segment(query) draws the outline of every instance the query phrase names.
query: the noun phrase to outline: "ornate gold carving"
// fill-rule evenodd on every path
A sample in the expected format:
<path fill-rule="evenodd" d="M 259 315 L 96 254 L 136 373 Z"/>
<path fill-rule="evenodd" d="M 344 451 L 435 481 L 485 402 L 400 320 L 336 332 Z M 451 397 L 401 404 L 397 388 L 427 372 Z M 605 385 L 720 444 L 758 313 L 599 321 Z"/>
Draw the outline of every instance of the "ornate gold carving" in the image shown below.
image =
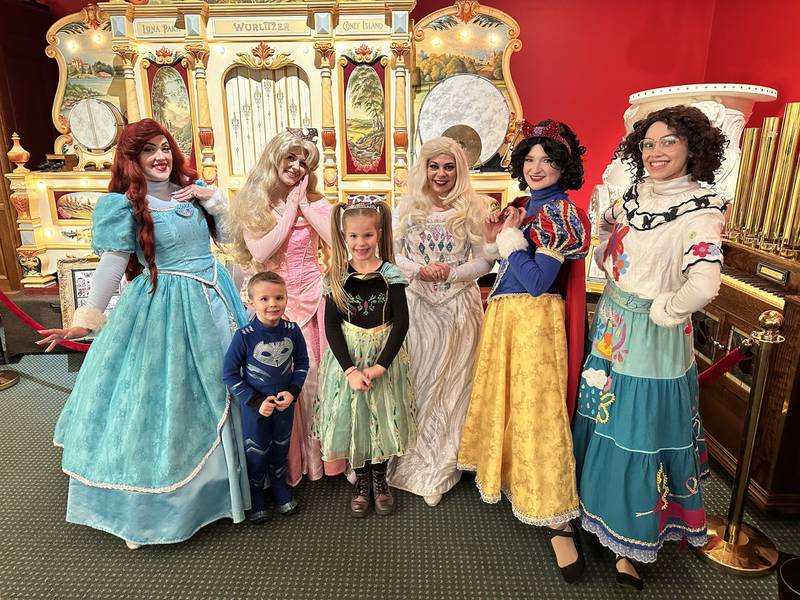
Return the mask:
<path fill-rule="evenodd" d="M 183 66 L 188 66 L 188 62 L 186 54 L 179 50 L 173 50 L 164 46 L 163 46 L 154 53 L 149 53 L 142 58 L 142 62 L 145 69 L 149 68 L 151 64 L 164 65 L 174 65 L 179 62 L 182 62 Z"/>
<path fill-rule="evenodd" d="M 323 176 L 326 188 L 326 192 L 331 187 L 331 191 L 335 192 L 337 187 L 338 178 L 336 164 L 332 165 L 325 165 Z"/>
<path fill-rule="evenodd" d="M 334 46 L 332 42 L 317 42 L 313 45 L 321 62 L 321 66 L 332 68 L 333 64 L 332 58 L 334 53 Z"/>
<path fill-rule="evenodd" d="M 464 23 L 468 23 L 473 19 L 477 12 L 480 5 L 478 1 L 474 0 L 456 0 L 455 7 L 456 5 L 456 17 Z"/>
<path fill-rule="evenodd" d="M 95 4 L 89 4 L 81 10 L 77 17 L 74 15 L 70 15 L 58 21 L 49 29 L 46 38 L 49 45 L 57 45 L 58 39 L 57 34 L 63 31 L 74 33 L 80 33 L 88 29 L 94 30 L 103 29 L 109 29 L 109 18 L 107 14 Z M 48 53 L 48 56 L 54 57 Z"/>
<path fill-rule="evenodd" d="M 112 44 L 112 51 L 120 57 L 123 62 L 123 68 L 132 68 L 138 58 L 139 54 L 137 48 L 127 43 L 122 44 Z"/>
<path fill-rule="evenodd" d="M 351 49 L 343 53 L 343 58 L 339 61 L 341 65 L 346 64 L 344 57 L 354 63 L 359 64 L 367 63 L 368 64 L 373 63 L 379 56 L 378 51 L 365 44 L 362 44 L 356 48 Z"/>
<path fill-rule="evenodd" d="M 27 191 L 13 191 L 9 198 L 10 201 L 17 211 L 18 219 L 21 220 L 31 220 L 29 198 Z"/>
<path fill-rule="evenodd" d="M 22 174 L 30 172 L 24 165 L 30 158 L 30 153 L 19 144 L 20 136 L 15 132 L 11 135 L 13 146 L 7 153 L 8 160 L 17 165 L 13 172 L 14 173 Z"/>
<path fill-rule="evenodd" d="M 194 43 L 190 44 L 185 44 L 185 49 L 189 63 L 190 68 L 195 69 L 198 65 L 204 68 L 207 66 L 210 52 L 207 44 L 203 43 Z"/>
<path fill-rule="evenodd" d="M 295 64 L 289 53 L 281 53 L 274 57 L 275 50 L 265 43 L 261 41 L 258 45 L 251 49 L 251 54 L 241 52 L 237 53 L 237 57 L 234 62 L 240 64 L 256 69 L 263 69 L 276 70 L 288 65 Z"/>
<path fill-rule="evenodd" d="M 40 255 L 44 252 L 40 250 L 18 250 L 18 263 L 22 269 L 24 277 L 37 276 L 41 276 L 42 260 Z"/>
<path fill-rule="evenodd" d="M 411 44 L 405 40 L 401 42 L 392 42 L 390 46 L 393 55 L 394 55 L 397 66 L 398 65 L 404 66 L 405 64 L 406 58 L 411 49 Z"/>

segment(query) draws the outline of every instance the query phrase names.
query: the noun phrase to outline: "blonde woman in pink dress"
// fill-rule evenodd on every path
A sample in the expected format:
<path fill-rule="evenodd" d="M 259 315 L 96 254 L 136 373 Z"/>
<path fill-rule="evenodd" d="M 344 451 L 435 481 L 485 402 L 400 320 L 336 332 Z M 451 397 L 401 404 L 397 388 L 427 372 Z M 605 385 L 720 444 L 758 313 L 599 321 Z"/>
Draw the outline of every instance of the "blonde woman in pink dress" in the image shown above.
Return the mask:
<path fill-rule="evenodd" d="M 312 440 L 310 436 L 317 393 L 317 370 L 326 345 L 322 288 L 323 272 L 319 258 L 321 242 L 329 246 L 331 242 L 330 214 L 331 206 L 316 190 L 317 180 L 315 171 L 319 163 L 319 154 L 316 144 L 316 130 L 286 130 L 275 136 L 266 146 L 242 188 L 237 193 L 229 214 L 228 226 L 234 258 L 240 264 L 255 271 L 274 270 L 285 279 L 288 292 L 287 319 L 301 326 L 309 354 L 309 373 L 297 404 L 289 455 L 287 481 L 291 485 L 296 485 L 305 473 L 311 480 L 344 473 L 346 461 L 323 462 L 318 441 Z"/>

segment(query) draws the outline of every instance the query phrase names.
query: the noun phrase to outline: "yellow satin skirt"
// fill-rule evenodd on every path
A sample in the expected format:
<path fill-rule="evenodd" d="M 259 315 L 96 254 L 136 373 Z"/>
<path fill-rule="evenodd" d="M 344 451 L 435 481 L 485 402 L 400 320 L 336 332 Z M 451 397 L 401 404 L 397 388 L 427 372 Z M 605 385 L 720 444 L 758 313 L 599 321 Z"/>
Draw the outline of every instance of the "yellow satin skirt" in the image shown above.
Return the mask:
<path fill-rule="evenodd" d="M 491 301 L 484 320 L 469 409 L 462 435 L 458 459 L 460 469 L 476 472 L 476 485 L 484 502 L 497 503 L 503 491 L 511 503 L 515 516 L 525 523 L 536 525 L 558 525 L 578 516 L 578 500 L 570 425 L 566 407 L 567 373 L 567 355 L 564 301 L 559 295 L 547 294 L 537 297 L 526 294 L 503 295 Z"/>

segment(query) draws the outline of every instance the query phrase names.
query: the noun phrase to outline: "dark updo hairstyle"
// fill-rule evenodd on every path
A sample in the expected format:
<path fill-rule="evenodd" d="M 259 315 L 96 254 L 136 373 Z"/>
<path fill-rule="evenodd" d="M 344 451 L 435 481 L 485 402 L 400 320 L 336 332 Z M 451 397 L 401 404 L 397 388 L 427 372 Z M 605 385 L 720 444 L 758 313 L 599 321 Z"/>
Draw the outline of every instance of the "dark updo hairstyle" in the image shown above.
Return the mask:
<path fill-rule="evenodd" d="M 565 124 L 558 122 L 559 128 L 559 133 L 570 146 L 571 154 L 564 145 L 557 141 L 547 137 L 538 137 L 534 136 L 523 139 L 513 150 L 511 160 L 511 176 L 519 181 L 520 191 L 528 188 L 523 171 L 525 159 L 530 149 L 536 145 L 541 145 L 545 153 L 555 164 L 561 172 L 559 182 L 564 190 L 579 190 L 584 182 L 584 169 L 582 157 L 586 150 L 580 143 L 574 132 Z M 552 118 L 537 123 L 535 127 L 544 127 L 552 123 Z"/>
<path fill-rule="evenodd" d="M 715 180 L 714 172 L 720 167 L 728 141 L 720 129 L 713 126 L 704 113 L 698 108 L 682 105 L 661 109 L 651 113 L 645 118 L 636 122 L 631 133 L 626 136 L 615 152 L 616 157 L 628 162 L 636 183 L 642 181 L 645 171 L 639 143 L 644 139 L 649 128 L 656 122 L 662 122 L 677 135 L 687 141 L 688 153 L 687 172 L 694 180 L 713 184 Z"/>

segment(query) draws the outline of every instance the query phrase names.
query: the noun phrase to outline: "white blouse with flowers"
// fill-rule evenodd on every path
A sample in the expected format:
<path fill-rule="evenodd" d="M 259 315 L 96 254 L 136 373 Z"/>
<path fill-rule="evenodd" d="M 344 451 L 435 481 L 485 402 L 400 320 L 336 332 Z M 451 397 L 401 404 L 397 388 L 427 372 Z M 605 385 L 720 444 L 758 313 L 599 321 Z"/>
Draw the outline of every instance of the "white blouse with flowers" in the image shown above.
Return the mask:
<path fill-rule="evenodd" d="M 727 203 L 712 191 L 702 188 L 690 175 L 662 182 L 646 179 L 628 190 L 620 201 L 607 209 L 603 216 L 600 229 L 601 244 L 595 252 L 595 260 L 605 272 L 609 280 L 622 290 L 654 301 L 649 316 L 658 325 L 667 327 L 682 324 L 696 311 L 712 300 L 719 290 L 722 261 L 721 236 L 724 225 Z"/>

